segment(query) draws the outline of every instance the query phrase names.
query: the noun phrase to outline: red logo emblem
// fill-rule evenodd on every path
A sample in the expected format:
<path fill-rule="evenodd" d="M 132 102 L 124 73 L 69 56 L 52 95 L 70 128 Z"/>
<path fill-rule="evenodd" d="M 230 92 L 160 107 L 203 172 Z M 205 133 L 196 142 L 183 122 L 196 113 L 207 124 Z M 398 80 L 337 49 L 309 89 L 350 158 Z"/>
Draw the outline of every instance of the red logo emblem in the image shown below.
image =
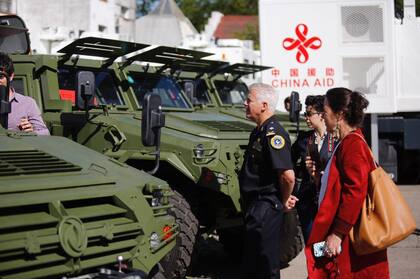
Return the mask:
<path fill-rule="evenodd" d="M 300 63 L 305 63 L 309 60 L 309 55 L 307 49 L 308 48 L 315 50 L 319 49 L 322 45 L 322 42 L 319 37 L 313 36 L 315 37 L 308 38 L 306 37 L 308 32 L 308 27 L 304 24 L 300 24 L 296 26 L 295 31 L 297 38 L 297 40 L 289 37 L 283 40 L 283 46 L 286 50 L 290 51 L 297 48 L 296 60 Z"/>

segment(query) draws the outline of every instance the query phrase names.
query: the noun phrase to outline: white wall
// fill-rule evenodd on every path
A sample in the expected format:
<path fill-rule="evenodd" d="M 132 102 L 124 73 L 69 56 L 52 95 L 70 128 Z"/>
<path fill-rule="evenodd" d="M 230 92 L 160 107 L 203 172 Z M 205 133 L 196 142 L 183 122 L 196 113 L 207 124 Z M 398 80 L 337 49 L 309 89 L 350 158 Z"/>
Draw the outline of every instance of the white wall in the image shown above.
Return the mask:
<path fill-rule="evenodd" d="M 25 1 L 18 1 L 16 5 L 17 14 L 24 20 L 30 33 L 30 37 L 33 51 L 39 53 L 47 53 L 49 49 L 57 43 L 53 40 L 59 40 L 65 37 L 70 37 L 72 31 L 77 33 L 81 30 L 88 30 L 89 14 L 89 0 L 85 1 L 71 0 L 27 0 Z"/>
<path fill-rule="evenodd" d="M 129 41 L 134 41 L 135 33 L 135 20 L 136 16 L 135 14 L 136 8 L 136 4 L 135 0 L 116 0 L 115 7 L 114 12 L 115 10 L 116 25 L 120 26 L 119 27 L 119 39 Z"/>
<path fill-rule="evenodd" d="M 57 50 L 66 43 L 78 38 L 88 36 L 97 36 L 115 39 L 133 40 L 134 34 L 135 6 L 135 0 L 13 0 L 14 7 L 18 15 L 22 17 L 29 29 L 33 52 L 40 53 L 48 53 L 51 51 Z M 116 30 L 117 23 L 120 27 Z M 115 34 L 118 30 L 120 34 Z"/>
<path fill-rule="evenodd" d="M 90 0 L 91 10 L 90 8 L 90 13 L 89 32 L 97 32 L 109 34 L 115 33 L 115 23 L 114 12 L 115 0 L 109 0 L 105 1 L 101 0 Z M 100 32 L 99 26 L 104 26 L 105 30 Z"/>

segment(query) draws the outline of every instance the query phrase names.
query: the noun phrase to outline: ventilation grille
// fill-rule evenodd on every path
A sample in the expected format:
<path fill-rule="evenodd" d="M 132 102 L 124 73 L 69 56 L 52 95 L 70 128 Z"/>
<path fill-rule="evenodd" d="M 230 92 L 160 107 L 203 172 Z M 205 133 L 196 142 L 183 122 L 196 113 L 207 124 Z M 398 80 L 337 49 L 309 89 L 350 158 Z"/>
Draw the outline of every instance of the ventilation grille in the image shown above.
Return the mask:
<path fill-rule="evenodd" d="M 387 90 L 386 86 L 385 73 L 384 57 L 362 57 L 358 58 L 343 58 L 343 79 L 345 82 L 345 86 L 347 87 L 365 94 L 372 94 L 385 93 Z"/>
<path fill-rule="evenodd" d="M 374 6 L 347 6 L 341 7 L 342 34 L 343 38 L 342 39 L 343 43 L 369 43 L 384 42 L 383 14 L 383 8 L 378 5 Z"/>
<path fill-rule="evenodd" d="M 27 150 L 25 151 L 0 151 L 0 176 L 4 176 L 28 174 L 36 174 L 60 172 L 65 172 L 80 171 L 81 167 L 77 166 L 46 153 L 36 150 Z"/>
<path fill-rule="evenodd" d="M 0 211 L 0 269 L 0 278 L 48 278 L 75 272 L 81 267 L 87 269 L 114 264 L 118 256 L 122 255 L 126 259 L 132 257 L 131 251 L 139 244 L 139 236 L 144 235 L 141 225 L 127 208 L 122 201 L 112 196 L 106 197 L 48 203 L 33 205 L 4 208 Z M 73 255 L 68 251 L 73 249 L 77 250 L 81 246 L 80 255 Z M 86 246 L 80 244 L 87 239 Z M 77 258 L 77 261 L 70 261 L 71 258 Z M 70 247 L 65 250 L 64 246 Z M 59 221 L 63 219 L 68 221 Z"/>
<path fill-rule="evenodd" d="M 238 121 L 198 121 L 198 123 L 199 123 L 213 129 L 216 129 L 220 131 L 236 131 L 249 132 L 253 130 L 254 126 L 249 124 Z"/>

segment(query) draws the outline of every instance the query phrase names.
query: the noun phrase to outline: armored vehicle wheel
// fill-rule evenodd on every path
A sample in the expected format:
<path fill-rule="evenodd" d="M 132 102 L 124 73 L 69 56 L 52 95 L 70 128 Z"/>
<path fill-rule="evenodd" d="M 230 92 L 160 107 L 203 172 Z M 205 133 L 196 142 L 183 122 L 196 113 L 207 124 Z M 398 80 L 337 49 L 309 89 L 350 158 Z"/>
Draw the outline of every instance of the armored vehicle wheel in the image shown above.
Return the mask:
<path fill-rule="evenodd" d="M 151 279 L 166 279 L 162 272 L 163 272 L 163 270 L 161 264 L 157 264 L 159 265 L 155 266 L 156 272 L 154 274 L 150 276 L 150 273 L 148 278 Z"/>
<path fill-rule="evenodd" d="M 173 207 L 169 210 L 169 214 L 175 217 L 177 223 L 180 227 L 180 232 L 177 237 L 176 241 L 176 245 L 172 251 L 162 259 L 161 263 L 163 274 L 166 279 L 183 279 L 191 262 L 191 257 L 196 239 L 199 225 L 197 219 L 192 212 L 190 206 L 181 194 L 174 190 L 174 195 L 170 196 L 169 200 Z"/>
<path fill-rule="evenodd" d="M 152 277 L 149 279 L 166 279 L 163 274 L 159 271 L 158 273 L 157 273 Z"/>

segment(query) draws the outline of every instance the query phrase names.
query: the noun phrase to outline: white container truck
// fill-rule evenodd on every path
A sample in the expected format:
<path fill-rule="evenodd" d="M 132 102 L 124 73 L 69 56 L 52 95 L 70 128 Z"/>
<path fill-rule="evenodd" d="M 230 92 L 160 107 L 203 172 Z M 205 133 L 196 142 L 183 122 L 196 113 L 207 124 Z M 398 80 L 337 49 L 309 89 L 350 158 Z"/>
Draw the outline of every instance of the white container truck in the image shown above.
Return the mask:
<path fill-rule="evenodd" d="M 364 93 L 370 102 L 364 131 L 379 162 L 399 183 L 420 183 L 420 18 L 416 17 L 415 0 L 405 0 L 403 6 L 399 7 L 391 0 L 259 0 L 259 11 L 262 64 L 273 66 L 271 70 L 263 72 L 263 81 L 270 84 L 278 91 L 281 100 L 293 91 L 299 92 L 302 100 L 308 95 L 325 93 L 330 87 L 345 87 Z M 279 102 L 277 110 L 284 110 L 283 102 Z"/>

